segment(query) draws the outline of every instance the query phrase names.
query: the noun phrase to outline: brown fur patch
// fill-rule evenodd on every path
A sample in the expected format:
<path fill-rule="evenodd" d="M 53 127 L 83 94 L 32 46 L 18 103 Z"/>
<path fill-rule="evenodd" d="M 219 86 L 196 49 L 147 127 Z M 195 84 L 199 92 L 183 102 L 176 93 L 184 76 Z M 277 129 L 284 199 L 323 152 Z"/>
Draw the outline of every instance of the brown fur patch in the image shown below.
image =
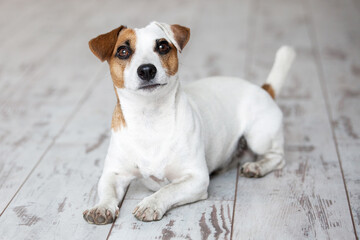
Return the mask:
<path fill-rule="evenodd" d="M 178 69 L 178 60 L 177 51 L 176 47 L 172 44 L 170 44 L 171 48 L 171 49 L 167 54 L 163 55 L 159 55 L 161 62 L 163 68 L 166 69 L 166 73 L 171 76 L 175 75 L 177 73 Z"/>
<path fill-rule="evenodd" d="M 89 41 L 89 47 L 93 54 L 101 60 L 102 62 L 109 59 L 110 58 L 114 48 L 114 46 L 118 38 L 118 35 L 120 31 L 125 27 L 121 26 L 107 33 L 100 35 L 95 38 L 94 38 Z"/>
<path fill-rule="evenodd" d="M 113 47 L 112 55 L 108 62 L 109 64 L 111 76 L 114 84 L 117 88 L 124 88 L 124 77 L 123 75 L 125 67 L 130 63 L 133 54 L 135 53 L 136 39 L 135 31 L 132 29 L 126 29 L 122 31 L 121 31 L 119 35 L 116 43 L 114 49 Z M 128 40 L 131 50 L 132 50 L 132 54 L 129 58 L 124 60 L 122 59 L 117 58 L 115 55 L 118 47 L 125 44 Z"/>
<path fill-rule="evenodd" d="M 113 113 L 111 127 L 115 132 L 119 130 L 123 127 L 126 127 L 126 122 L 122 111 L 121 106 L 117 92 L 115 86 L 114 87 L 115 92 L 117 99 L 117 103 L 116 105 Z"/>
<path fill-rule="evenodd" d="M 112 122 L 111 126 L 114 131 L 119 131 L 122 127 L 126 127 L 126 123 L 121 107 L 120 101 L 117 93 L 116 88 L 124 88 L 124 71 L 126 67 L 130 62 L 133 54 L 135 53 L 136 39 L 136 35 L 134 29 L 126 29 L 121 31 L 119 35 L 114 48 L 113 49 L 112 55 L 108 62 L 110 69 L 111 76 L 113 81 L 115 92 L 117 99 L 117 103 L 114 110 L 112 118 Z M 120 59 L 115 56 L 117 50 L 119 46 L 124 45 L 128 42 L 132 51 L 132 55 L 127 59 Z"/>
<path fill-rule="evenodd" d="M 176 47 L 172 44 L 170 44 L 171 48 L 170 52 L 164 55 L 159 55 L 163 68 L 165 68 L 168 75 L 172 76 L 176 74 L 178 71 L 178 60 L 177 51 Z M 190 36 L 190 29 L 176 24 L 172 25 L 171 24 L 171 29 L 173 32 L 175 40 L 179 46 L 180 47 L 179 51 L 181 51 L 185 46 L 189 40 Z"/>
<path fill-rule="evenodd" d="M 271 85 L 269 84 L 263 84 L 262 87 L 265 91 L 267 91 L 272 98 L 275 99 L 275 92 Z"/>
<path fill-rule="evenodd" d="M 119 130 L 123 125 L 125 128 L 126 124 L 121 108 L 121 107 L 115 86 L 119 87 L 123 87 L 124 84 L 122 75 L 123 69 L 121 70 L 121 67 L 115 67 L 114 52 L 117 47 L 115 48 L 119 43 L 119 40 L 121 40 L 120 36 L 125 36 L 132 35 L 130 34 L 126 34 L 124 35 L 122 29 L 127 27 L 121 26 L 107 33 L 98 36 L 98 37 L 94 38 L 89 41 L 89 46 L 94 55 L 99 58 L 102 62 L 107 60 L 110 67 L 110 72 L 113 66 L 116 74 L 111 73 L 113 81 L 114 85 L 115 92 L 117 99 L 117 103 L 114 110 L 112 118 L 112 122 L 111 126 L 114 131 Z M 117 72 L 116 69 L 120 69 L 120 73 Z M 135 32 L 131 28 L 130 31 Z M 135 47 L 135 40 L 133 42 Z M 134 38 L 135 39 L 135 35 L 134 33 Z"/>
<path fill-rule="evenodd" d="M 180 51 L 183 49 L 189 40 L 190 36 L 190 29 L 186 27 L 180 25 L 174 24 L 172 25 L 171 26 L 171 30 L 173 31 L 174 35 L 174 37 L 176 41 L 180 47 L 181 48 Z"/>
<path fill-rule="evenodd" d="M 118 47 L 127 43 L 129 44 L 133 55 L 135 51 L 136 41 L 136 37 L 134 29 L 128 29 L 123 26 L 119 27 L 107 33 L 101 35 L 89 41 L 89 46 L 91 51 L 102 61 L 108 60 L 107 61 L 109 65 L 110 71 L 114 86 L 115 92 L 117 99 L 117 103 L 114 110 L 112 118 L 111 128 L 115 131 L 119 131 L 122 127 L 126 127 L 126 124 L 117 92 L 115 88 L 124 88 L 124 75 L 123 77 L 124 70 L 127 65 L 131 60 L 131 56 L 127 59 L 120 59 L 115 56 Z"/>

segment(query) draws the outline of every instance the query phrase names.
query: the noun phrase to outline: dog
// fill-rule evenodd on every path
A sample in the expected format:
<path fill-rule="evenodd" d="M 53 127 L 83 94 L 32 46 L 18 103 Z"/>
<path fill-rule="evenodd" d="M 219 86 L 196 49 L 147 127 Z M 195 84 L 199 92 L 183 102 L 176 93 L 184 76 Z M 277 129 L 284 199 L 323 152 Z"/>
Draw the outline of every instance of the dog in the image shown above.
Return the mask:
<path fill-rule="evenodd" d="M 86 221 L 93 224 L 111 224 L 119 214 L 118 204 L 123 197 L 130 182 L 135 179 L 140 179 L 146 187 L 156 192 L 141 201 L 133 211 L 134 216 L 141 221 L 151 221 L 160 220 L 168 210 L 174 207 L 205 199 L 208 197 L 209 174 L 228 165 L 240 138 L 245 138 L 248 148 L 258 156 L 256 162 L 247 162 L 241 168 L 242 175 L 249 177 L 261 177 L 274 170 L 283 168 L 285 164 L 283 147 L 284 143 L 282 121 L 282 112 L 273 99 L 278 95 L 295 56 L 294 50 L 287 46 L 281 47 L 276 54 L 274 65 L 265 83 L 262 88 L 244 80 L 230 77 L 212 77 L 193 82 L 183 86 L 178 78 L 178 55 L 184 48 L 190 39 L 190 29 L 181 25 L 153 22 L 143 28 L 133 29 L 122 26 L 89 41 L 89 46 L 94 55 L 102 61 L 107 61 L 114 86 L 117 102 L 113 113 L 111 126 L 112 130 L 110 145 L 105 160 L 103 172 L 98 185 L 99 203 L 91 209 L 84 211 L 83 216 Z"/>

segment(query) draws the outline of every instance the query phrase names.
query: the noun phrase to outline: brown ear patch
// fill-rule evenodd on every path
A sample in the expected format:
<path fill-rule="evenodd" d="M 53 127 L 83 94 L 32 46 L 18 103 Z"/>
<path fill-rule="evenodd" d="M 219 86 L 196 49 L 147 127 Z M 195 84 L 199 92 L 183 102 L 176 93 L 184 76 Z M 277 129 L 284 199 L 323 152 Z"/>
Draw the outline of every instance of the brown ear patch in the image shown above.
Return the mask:
<path fill-rule="evenodd" d="M 174 38 L 181 49 L 179 50 L 181 50 L 185 47 L 189 40 L 190 36 L 190 29 L 186 27 L 177 24 L 173 24 L 172 26 L 171 24 L 171 29 L 174 35 Z"/>
<path fill-rule="evenodd" d="M 130 62 L 132 57 L 132 54 L 128 59 L 124 60 L 120 59 L 116 57 L 114 57 L 118 47 L 127 43 L 129 44 L 133 54 L 135 53 L 136 39 L 136 35 L 134 30 L 132 29 L 123 29 L 125 30 L 121 31 L 118 37 L 115 45 L 111 54 L 111 57 L 109 61 L 108 61 L 110 69 L 111 76 L 114 84 L 117 88 L 124 88 L 124 71 L 126 67 Z"/>
<path fill-rule="evenodd" d="M 117 103 L 113 112 L 112 118 L 111 127 L 115 132 L 120 130 L 122 127 L 126 127 L 126 124 L 125 120 L 121 107 L 118 95 L 115 86 L 114 88 L 117 100 Z"/>
<path fill-rule="evenodd" d="M 117 40 L 118 38 L 119 33 L 124 27 L 125 26 L 121 26 L 107 33 L 100 35 L 95 38 L 91 39 L 89 42 L 89 46 L 94 55 L 98 57 L 102 62 L 109 59 L 110 58 Z"/>
<path fill-rule="evenodd" d="M 262 87 L 265 91 L 267 91 L 272 98 L 275 99 L 275 92 L 271 85 L 269 84 L 263 84 Z"/>

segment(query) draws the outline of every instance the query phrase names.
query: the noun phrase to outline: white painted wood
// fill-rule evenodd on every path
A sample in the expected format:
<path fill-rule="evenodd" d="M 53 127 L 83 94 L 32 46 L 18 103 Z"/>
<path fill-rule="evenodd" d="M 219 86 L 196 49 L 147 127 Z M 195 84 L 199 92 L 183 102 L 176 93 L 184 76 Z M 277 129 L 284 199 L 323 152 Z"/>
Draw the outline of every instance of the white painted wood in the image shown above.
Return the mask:
<path fill-rule="evenodd" d="M 294 45 L 298 52 L 298 57 L 291 72 L 290 76 L 277 100 L 284 112 L 285 122 L 286 167 L 261 179 L 239 178 L 235 209 L 233 239 L 354 239 L 354 235 L 338 161 L 334 144 L 331 133 L 331 126 L 327 116 L 324 99 L 322 95 L 315 59 L 312 53 L 314 47 L 311 42 L 308 32 L 309 23 L 301 1 L 267 0 L 254 1 L 254 10 L 251 14 L 255 16 L 250 24 L 254 27 L 252 37 L 250 73 L 258 83 L 263 82 L 267 75 L 273 60 L 276 49 L 283 44 Z"/>
<path fill-rule="evenodd" d="M 195 3 L 190 0 L 170 3 L 162 0 L 150 1 L 72 1 L 58 2 L 13 0 L 0 2 L 0 146 L 0 213 L 33 168 L 33 172 L 0 218 L 0 239 L 105 239 L 110 232 L 110 239 L 230 239 L 236 179 L 236 170 L 214 177 L 210 184 L 209 199 L 173 209 L 160 222 L 144 223 L 136 220 L 131 213 L 136 204 L 144 197 L 151 193 L 136 183 L 130 187 L 114 227 L 89 225 L 82 218 L 82 211 L 97 202 L 97 185 L 108 144 L 111 115 L 115 101 L 111 82 L 106 65 L 101 65 L 88 49 L 87 41 L 98 34 L 124 24 L 133 27 L 142 26 L 153 20 L 186 25 L 192 29 L 191 40 L 182 55 L 180 74 L 184 82 L 211 75 L 245 76 L 244 67 L 257 84 L 262 84 L 271 66 L 276 49 L 283 43 L 296 45 L 299 57 L 278 101 L 285 114 L 287 168 L 261 179 L 239 178 L 234 224 L 233 239 L 354 239 L 354 234 L 343 183 L 322 92 L 315 52 L 319 48 L 332 117 L 335 121 L 334 128 L 356 225 L 359 229 L 359 129 L 359 51 L 359 10 L 351 0 L 340 1 L 280 0 L 202 1 Z M 319 45 L 313 43 L 312 27 Z"/>
<path fill-rule="evenodd" d="M 93 3 L 81 9 L 76 10 L 73 4 L 60 6 L 56 3 L 52 8 L 42 2 L 29 6 L 18 1 L 9 9 L 1 9 L 1 11 L 11 11 L 13 15 L 18 11 L 21 21 L 9 24 L 14 32 L 6 32 L 7 37 L 0 47 L 1 79 L 0 83 L 2 91 L 0 97 L 0 154 L 1 158 L 0 165 L 0 214 L 15 193 L 59 131 L 75 107 L 74 103 L 78 102 L 83 95 L 78 92 L 85 92 L 92 81 L 90 70 L 94 68 L 95 61 L 88 60 L 90 55 L 84 42 L 89 37 L 77 33 L 78 39 L 63 38 L 65 33 L 69 33 L 68 28 L 72 28 L 75 34 L 77 30 L 70 24 L 74 21 L 78 21 L 91 7 L 95 9 Z M 77 69 L 75 64 L 82 61 L 86 67 Z M 25 21 L 22 17 L 22 11 L 30 18 Z M 78 57 L 75 61 L 74 54 Z M 73 86 L 70 90 L 70 82 Z M 29 17 L 30 13 L 35 15 Z M 72 16 L 66 17 L 69 13 Z"/>
<path fill-rule="evenodd" d="M 120 17 L 116 14 L 117 10 L 113 8 L 113 4 L 119 1 L 110 1 L 100 6 L 92 5 L 92 14 L 86 13 L 82 20 L 77 21 L 78 26 L 73 26 L 73 32 L 46 59 L 41 65 L 37 71 L 24 75 L 19 85 L 13 85 L 0 95 L 0 141 L 1 145 L 0 152 L 1 159 L 0 164 L 0 214 L 31 171 L 42 158 L 43 154 L 46 153 L 69 120 L 89 88 L 91 88 L 97 70 L 101 65 L 89 50 L 87 42 L 93 37 L 104 31 L 110 30 L 116 27 L 115 20 L 109 23 L 107 18 L 100 18 L 106 12 L 116 16 L 120 22 L 125 21 L 126 17 L 134 14 L 130 11 Z M 36 57 L 38 53 L 35 48 L 26 58 Z M 32 32 L 22 32 L 37 37 Z M 103 76 L 109 76 L 108 72 Z M 21 51 L 16 54 L 21 55 Z"/>
<path fill-rule="evenodd" d="M 360 166 L 359 162 L 360 156 L 360 109 L 359 105 L 360 99 L 360 19 L 359 10 L 356 5 L 360 1 L 351 1 L 347 0 L 339 2 L 331 0 L 329 1 L 308 1 L 307 10 L 311 16 L 314 26 L 314 40 L 318 46 L 319 67 L 321 68 L 324 88 L 328 96 L 328 105 L 330 109 L 331 118 L 333 122 L 333 127 L 337 143 L 346 183 L 356 230 L 358 237 L 360 233 Z M 333 17 L 328 18 L 329 14 Z"/>
<path fill-rule="evenodd" d="M 88 96 L 89 101 L 81 108 L 59 139 L 40 163 L 11 204 L 0 218 L 0 226 L 10 226 L 1 229 L 1 239 L 105 239 L 112 225 L 102 226 L 89 225 L 82 217 L 82 212 L 88 207 L 94 205 L 98 201 L 97 192 L 97 181 L 101 174 L 104 154 L 107 150 L 109 139 L 109 119 L 112 113 L 115 98 L 108 93 L 113 90 L 110 78 L 99 80 Z M 107 72 L 107 68 L 103 66 L 101 76 Z"/>
<path fill-rule="evenodd" d="M 30 21 L 26 22 L 25 23 L 24 19 L 31 20 L 30 16 L 34 16 L 33 14 L 39 13 L 38 11 L 44 8 L 40 8 L 44 1 L 34 1 L 32 2 L 24 0 L 14 0 L 12 1 L 1 1 L 0 4 L 1 13 L 0 20 L 0 40 L 4 41 L 3 40 L 8 38 L 7 33 L 12 33 L 9 31 L 13 31 L 20 30 L 14 26 L 20 26 L 20 21 L 24 21 L 24 24 L 29 24 Z M 22 14 L 15 14 L 20 12 Z"/>
<path fill-rule="evenodd" d="M 111 226 L 95 227 L 82 220 L 82 210 L 96 203 L 96 187 L 98 178 L 101 173 L 101 156 L 105 156 L 107 144 L 105 140 L 109 127 L 110 117 L 113 107 L 114 96 L 112 94 L 111 80 L 107 79 L 108 85 L 101 84 L 99 88 L 95 87 L 97 93 L 79 114 L 64 131 L 51 149 L 37 167 L 9 207 L 2 216 L 0 222 L 5 220 L 7 225 L 12 225 L 21 222 L 19 227 L 6 229 L 2 234 L 6 239 L 13 238 L 25 239 L 29 236 L 33 239 L 48 239 L 55 235 L 61 239 L 81 239 L 85 238 L 96 239 L 105 235 Z M 100 150 L 100 154 L 94 148 L 99 145 L 105 148 Z M 84 156 L 86 152 L 99 154 L 94 156 Z M 109 114 L 104 114 L 104 106 L 108 106 Z M 236 181 L 233 177 L 233 186 Z M 88 157 L 91 163 L 89 167 Z M 109 4 L 108 7 L 115 8 Z M 87 120 L 85 125 L 83 119 Z M 78 35 L 76 39 L 81 39 Z M 110 8 L 105 10 L 109 12 Z"/>
<path fill-rule="evenodd" d="M 62 46 L 66 42 L 71 40 L 70 36 L 79 30 L 72 23 L 78 22 L 87 17 L 94 8 L 94 0 L 88 1 L 86 5 L 76 1 L 65 3 L 56 1 L 54 2 L 40 0 L 42 1 L 15 1 L 6 9 L 1 8 L 1 18 L 5 18 L 0 22 L 4 24 L 0 31 L 0 39 L 1 43 L 0 52 L 0 74 L 2 81 L 0 81 L 0 86 L 3 90 L 2 97 L 12 96 L 17 91 L 18 87 L 24 85 L 24 83 L 29 82 L 42 70 L 42 65 L 47 62 L 48 58 L 56 53 Z"/>
<path fill-rule="evenodd" d="M 247 31 L 248 26 L 247 24 L 249 5 L 248 0 L 232 1 L 227 0 L 220 3 L 217 1 L 203 1 L 199 7 L 193 21 L 191 31 L 191 38 L 185 51 L 186 55 L 182 62 L 181 67 L 183 74 L 182 81 L 192 81 L 206 77 L 220 75 L 240 77 L 244 77 L 244 71 L 245 52 L 247 45 Z"/>
<path fill-rule="evenodd" d="M 24 79 L 24 84 L 18 87 L 12 95 L 5 98 L 0 97 L 2 102 L 1 127 L 1 146 L 2 165 L 0 172 L 0 204 L 1 212 L 11 198 L 49 145 L 50 145 L 74 110 L 77 104 L 81 99 L 87 89 L 93 83 L 93 78 L 89 71 L 94 69 L 94 64 L 89 58 L 91 54 L 87 54 L 86 37 L 79 33 L 73 41 L 69 42 L 58 50 L 62 54 L 49 56 L 47 62 L 43 67 L 43 71 L 35 77 L 37 79 Z M 80 68 L 75 67 L 77 61 L 83 62 L 84 66 Z M 76 54 L 76 62 L 72 62 L 74 58 L 72 54 Z"/>
<path fill-rule="evenodd" d="M 230 239 L 231 224 L 233 204 L 233 201 L 201 201 L 196 203 L 190 204 L 174 209 L 163 217 L 162 221 L 152 222 L 142 222 L 135 219 L 131 212 L 139 201 L 129 200 L 124 202 L 118 219 L 113 229 L 109 239 L 118 239 L 126 237 L 128 239 L 207 239 Z"/>

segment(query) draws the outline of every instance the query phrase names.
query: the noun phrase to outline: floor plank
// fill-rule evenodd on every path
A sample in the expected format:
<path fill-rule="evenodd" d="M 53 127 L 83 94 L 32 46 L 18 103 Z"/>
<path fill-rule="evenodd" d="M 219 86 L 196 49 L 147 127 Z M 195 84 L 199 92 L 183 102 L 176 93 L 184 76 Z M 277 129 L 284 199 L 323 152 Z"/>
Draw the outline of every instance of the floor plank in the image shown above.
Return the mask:
<path fill-rule="evenodd" d="M 90 35 L 89 28 L 83 28 L 83 32 L 72 34 L 73 38 L 66 40 L 55 48 L 49 56 L 49 49 L 65 33 L 70 34 L 65 27 L 58 23 L 53 26 L 58 27 L 64 31 L 44 33 L 42 40 L 51 45 L 44 47 L 44 42 L 35 40 L 39 37 L 32 33 L 33 28 L 27 25 L 29 32 L 22 30 L 22 40 L 14 39 L 11 43 L 13 46 L 5 44 L 1 46 L 1 62 L 4 62 L 1 76 L 2 82 L 7 86 L 2 86 L 3 91 L 0 97 L 0 141 L 1 145 L 0 152 L 1 157 L 0 168 L 0 214 L 7 204 L 24 181 L 31 170 L 51 144 L 76 106 L 85 91 L 92 83 L 92 74 L 88 71 L 95 69 L 95 61 L 89 58 L 90 54 L 87 49 L 86 42 Z M 37 31 L 43 32 L 49 25 L 38 23 L 43 18 L 39 17 L 34 22 L 28 21 L 39 28 Z M 28 64 L 40 64 L 36 67 L 23 67 Z M 79 69 L 75 67 L 80 62 L 85 65 Z M 68 21 L 77 21 L 79 16 L 75 19 L 70 17 Z M 40 57 L 46 57 L 46 62 L 41 62 Z M 65 26 L 70 26 L 69 22 L 64 21 Z M 23 40 L 29 43 L 25 45 L 20 42 Z M 85 12 L 77 11 L 80 16 Z M 86 6 L 84 10 L 89 10 Z M 59 14 L 64 12 L 59 10 Z M 13 55 L 14 49 L 17 49 Z"/>
<path fill-rule="evenodd" d="M 359 12 L 354 3 L 359 1 L 346 0 L 341 2 L 333 1 L 308 1 L 307 8 L 314 25 L 314 33 L 313 40 L 318 46 L 318 60 L 324 91 L 326 91 L 328 100 L 329 114 L 332 122 L 339 155 L 346 184 L 356 231 L 358 237 L 360 234 L 360 175 L 360 167 L 359 163 L 360 155 L 358 150 L 360 147 L 360 108 L 359 106 L 360 98 L 360 17 Z M 327 18 L 328 14 L 333 17 Z"/>
<path fill-rule="evenodd" d="M 360 186 L 359 182 L 360 110 L 358 106 L 360 87 L 360 5 L 358 0 L 256 0 L 194 1 L 190 0 L 170 2 L 163 0 L 126 2 L 117 0 L 61 1 L 57 2 L 15 0 L 0 2 L 0 161 L 0 239 L 107 239 L 197 239 L 238 239 L 353 239 L 360 234 Z M 82 218 L 82 211 L 98 202 L 97 182 L 101 174 L 104 157 L 108 146 L 110 121 L 115 99 L 106 64 L 101 65 L 88 49 L 87 42 L 90 38 L 123 24 L 133 27 L 141 27 L 154 20 L 187 25 L 191 28 L 191 40 L 181 55 L 180 76 L 183 83 L 214 75 L 227 75 L 250 78 L 256 84 L 262 84 L 270 69 L 276 49 L 283 44 L 291 44 L 297 48 L 298 58 L 283 91 L 277 101 L 285 114 L 287 168 L 260 179 L 237 178 L 237 169 L 212 177 L 207 200 L 175 208 L 165 215 L 163 220 L 152 223 L 144 223 L 135 219 L 131 213 L 136 204 L 151 193 L 137 182 L 131 185 L 124 200 L 119 217 L 114 225 L 96 226 L 87 224 Z"/>
<path fill-rule="evenodd" d="M 128 11 L 120 16 L 114 13 L 118 10 L 113 8 L 114 3 L 121 4 L 117 1 L 109 1 L 99 7 L 97 4 L 91 5 L 93 14 L 86 14 L 85 18 L 77 22 L 81 27 L 81 31 L 77 31 L 78 26 L 74 26 L 75 33 L 55 49 L 53 54 L 47 57 L 45 62 L 41 64 L 38 71 L 26 74 L 22 80 L 24 84 L 16 85 L 4 89 L 5 93 L 0 96 L 1 106 L 1 112 L 0 141 L 1 145 L 0 152 L 1 156 L 7 156 L 1 158 L 0 167 L 0 212 L 4 211 L 7 205 L 28 175 L 50 148 L 76 109 L 87 89 L 93 86 L 95 70 L 100 67 L 99 61 L 90 53 L 87 44 L 89 39 L 105 31 L 111 30 L 134 15 L 130 9 L 137 9 L 138 5 L 134 4 Z M 38 55 L 38 51 L 29 53 L 28 59 Z M 4 81 L 8 81 L 7 77 L 3 76 Z M 36 35 L 25 32 L 33 37 Z M 112 11 L 113 15 L 108 15 Z M 84 8 L 89 11 L 88 7 Z M 75 10 L 80 14 L 79 10 Z"/>
<path fill-rule="evenodd" d="M 86 149 L 92 149 L 91 146 L 96 145 L 105 133 L 103 126 L 98 118 L 91 118 L 91 123 L 95 123 L 98 127 L 92 126 L 89 127 L 97 134 L 92 141 L 92 136 L 86 135 L 86 143 L 82 143 L 80 135 L 87 131 L 80 128 L 83 124 L 84 113 L 79 113 L 80 117 L 75 118 L 71 123 L 76 125 L 75 129 L 71 127 L 65 129 L 62 135 L 58 138 L 56 143 L 42 161 L 16 197 L 10 206 L 4 214 L 1 220 L 6 220 L 9 224 L 16 223 L 21 218 L 25 227 L 15 229 L 7 229 L 4 236 L 11 238 L 18 237 L 32 236 L 32 238 L 46 238 L 55 234 L 62 238 L 69 238 L 69 236 L 80 239 L 85 236 L 96 239 L 100 236 L 104 236 L 110 228 L 100 227 L 96 228 L 82 221 L 81 216 L 81 212 L 86 208 L 96 203 L 96 190 L 97 180 L 101 173 L 101 169 L 99 166 L 100 158 L 96 158 L 93 162 L 97 166 L 98 170 L 92 170 L 87 167 L 82 167 L 86 173 L 92 175 L 84 177 L 84 180 L 91 179 L 93 173 L 97 175 L 88 187 L 82 180 L 72 176 L 71 172 L 76 172 L 81 167 L 80 163 L 85 160 L 73 161 L 72 157 L 85 157 L 81 156 L 80 146 Z M 106 103 L 106 98 L 103 98 L 104 92 L 99 93 L 99 89 L 95 97 L 91 97 L 92 101 L 85 106 L 89 106 L 86 111 L 94 111 L 93 106 L 102 106 L 95 109 L 99 112 L 104 107 L 99 104 L 111 106 L 112 111 L 113 104 Z M 56 198 L 49 202 L 45 201 L 39 204 L 35 201 L 43 194 L 48 194 L 48 189 L 57 189 Z M 61 178 L 60 175 L 67 175 L 67 180 L 64 186 L 73 182 L 78 183 L 75 190 L 70 191 L 65 187 L 59 184 Z M 61 171 L 55 168 L 51 173 L 47 171 L 52 166 L 59 162 L 64 162 Z M 78 196 L 66 197 L 73 192 L 82 192 L 84 198 L 75 199 Z M 107 123 L 109 118 L 104 114 L 100 114 L 103 119 Z M 48 181 L 49 177 L 59 173 L 59 176 Z M 68 153 L 60 158 L 55 156 L 59 156 L 62 151 Z M 91 201 L 86 204 L 88 206 L 83 206 L 84 200 L 86 201 L 90 198 Z M 47 226 L 49 218 L 54 226 Z M 50 206 L 54 205 L 59 206 L 57 211 Z M 73 222 L 74 218 L 77 223 L 80 217 L 80 225 Z M 106 151 L 99 149 L 103 156 Z M 114 96 L 105 93 L 113 100 Z M 112 92 L 111 86 L 106 92 Z M 70 235 L 76 230 L 78 234 Z M 35 192 L 32 186 L 37 186 Z M 97 129 L 101 129 L 100 133 L 96 132 Z M 110 128 L 106 123 L 106 130 Z M 57 232 L 66 229 L 68 231 L 61 232 Z M 77 201 L 81 201 L 81 203 L 76 205 Z M 47 232 L 42 231 L 47 227 Z M 108 88 L 112 84 L 109 82 Z M 71 142 L 76 140 L 76 144 Z M 71 227 L 66 227 L 68 223 Z M 17 233 L 20 229 L 21 234 Z M 98 99 L 102 99 L 101 103 Z"/>
<path fill-rule="evenodd" d="M 82 213 L 86 207 L 96 204 L 98 200 L 97 193 L 97 181 L 102 171 L 102 160 L 107 149 L 109 141 L 109 119 L 112 113 L 115 98 L 108 93 L 113 90 L 110 79 L 99 77 L 107 72 L 107 67 L 103 66 L 101 74 L 97 76 L 98 80 L 93 92 L 89 91 L 87 96 L 88 100 L 78 112 L 67 128 L 44 158 L 6 210 L 0 219 L 0 226 L 12 226 L 1 230 L 1 239 L 105 239 L 112 225 L 100 226 L 92 225 L 85 222 L 82 217 Z M 102 101 L 98 101 L 101 97 Z"/>
<path fill-rule="evenodd" d="M 209 197 L 206 201 L 201 201 L 183 206 L 173 209 L 166 214 L 161 221 L 147 223 L 139 221 L 132 215 L 132 211 L 141 200 L 152 193 L 140 184 L 132 184 L 124 201 L 121 208 L 119 217 L 116 222 L 109 239 L 118 239 L 125 236 L 129 239 L 230 239 L 230 235 L 232 218 L 234 195 L 235 182 L 237 169 L 234 169 L 223 175 L 217 176 L 211 179 L 211 183 L 209 189 Z"/>
<path fill-rule="evenodd" d="M 0 50 L 0 78 L 1 76 L 0 86 L 3 90 L 2 97 L 10 97 L 20 88 L 26 83 L 32 83 L 31 78 L 34 78 L 39 72 L 43 71 L 42 65 L 47 62 L 48 58 L 58 51 L 64 43 L 72 39 L 68 37 L 78 31 L 78 27 L 73 25 L 74 22 L 78 22 L 92 11 L 96 5 L 96 1 L 90 0 L 85 6 L 80 2 L 69 2 L 65 4 L 61 2 L 37 1 L 15 1 L 10 4 L 8 8 L 1 9 L 1 17 L 6 19 L 1 21 L 4 25 L 0 32 L 0 39 L 1 43 Z M 22 14 L 14 14 L 17 12 Z"/>
<path fill-rule="evenodd" d="M 249 75 L 253 77 L 258 84 L 262 83 L 266 78 L 274 58 L 275 50 L 282 44 L 294 45 L 298 52 L 298 57 L 282 92 L 277 100 L 284 112 L 284 118 L 286 138 L 285 144 L 287 167 L 261 179 L 252 179 L 240 178 L 238 184 L 238 191 L 235 209 L 233 239 L 322 239 L 339 238 L 354 239 L 351 217 L 347 208 L 347 201 L 334 145 L 331 134 L 331 126 L 327 117 L 324 99 L 322 95 L 314 57 L 312 53 L 314 49 L 308 36 L 306 16 L 301 2 L 297 1 L 271 0 L 271 1 L 260 0 L 252 3 L 254 12 L 250 13 L 255 16 L 250 24 L 254 27 L 252 40 L 253 46 L 249 48 L 252 52 Z"/>

